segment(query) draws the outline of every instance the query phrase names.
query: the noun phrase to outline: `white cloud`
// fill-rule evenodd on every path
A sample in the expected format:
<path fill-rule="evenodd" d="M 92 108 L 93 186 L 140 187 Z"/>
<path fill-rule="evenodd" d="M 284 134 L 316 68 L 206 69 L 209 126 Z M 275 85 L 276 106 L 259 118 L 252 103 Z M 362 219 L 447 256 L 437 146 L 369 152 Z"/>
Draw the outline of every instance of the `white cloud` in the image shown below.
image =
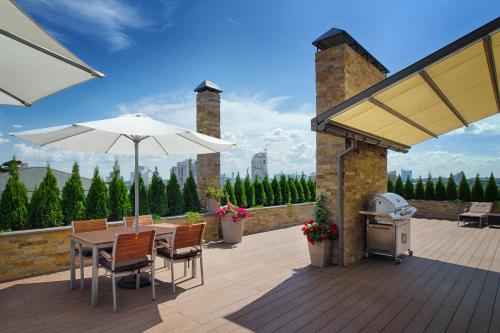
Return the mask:
<path fill-rule="evenodd" d="M 138 3 L 114 0 L 33 0 L 31 1 L 23 1 L 23 7 L 45 18 L 57 28 L 49 30 L 65 39 L 62 31 L 69 30 L 94 36 L 108 42 L 110 51 L 116 51 L 126 48 L 133 42 L 128 33 L 128 29 L 163 29 L 171 25 L 175 7 L 173 2 L 161 0 L 154 3 L 156 8 L 149 10 Z"/>
<path fill-rule="evenodd" d="M 241 23 L 231 18 L 227 18 L 227 21 L 236 26 L 241 27 Z"/>
<path fill-rule="evenodd" d="M 19 124 L 15 124 L 11 126 L 14 127 L 12 128 L 19 129 L 23 127 L 23 125 Z"/>
<path fill-rule="evenodd" d="M 5 144 L 10 142 L 10 140 L 6 138 L 3 137 L 3 133 L 0 133 L 0 144 Z"/>

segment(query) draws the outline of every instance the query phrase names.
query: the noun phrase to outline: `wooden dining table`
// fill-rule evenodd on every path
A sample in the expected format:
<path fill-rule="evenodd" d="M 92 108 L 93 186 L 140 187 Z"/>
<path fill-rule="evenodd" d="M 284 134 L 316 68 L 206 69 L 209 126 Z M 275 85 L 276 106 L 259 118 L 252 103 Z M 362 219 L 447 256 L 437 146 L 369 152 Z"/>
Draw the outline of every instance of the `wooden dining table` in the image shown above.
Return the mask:
<path fill-rule="evenodd" d="M 79 245 L 83 247 L 87 247 L 92 249 L 92 276 L 91 299 L 91 306 L 94 307 L 98 302 L 98 277 L 99 249 L 106 248 L 112 247 L 117 234 L 130 233 L 136 232 L 134 228 L 118 227 L 105 230 L 88 232 L 74 233 L 70 236 L 70 288 L 76 288 L 75 281 L 75 247 Z M 156 225 L 148 225 L 144 226 L 140 226 L 138 231 L 147 231 L 156 230 L 156 239 L 169 239 L 175 230 L 175 225 L 164 225 L 160 226 Z"/>

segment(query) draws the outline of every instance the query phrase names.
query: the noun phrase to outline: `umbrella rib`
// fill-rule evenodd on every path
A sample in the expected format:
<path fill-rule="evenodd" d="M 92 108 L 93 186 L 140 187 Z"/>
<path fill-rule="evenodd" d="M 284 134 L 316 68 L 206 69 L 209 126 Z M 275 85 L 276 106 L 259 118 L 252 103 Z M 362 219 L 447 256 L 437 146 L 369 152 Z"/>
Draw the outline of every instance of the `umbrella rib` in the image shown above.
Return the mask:
<path fill-rule="evenodd" d="M 153 136 L 153 138 L 158 145 L 159 145 L 166 155 L 170 155 L 169 154 L 163 146 L 157 139 L 157 138 Z"/>
<path fill-rule="evenodd" d="M 108 153 L 109 151 L 120 138 L 122 134 L 119 134 L 118 136 L 112 143 L 105 151 L 105 153 Z"/>
<path fill-rule="evenodd" d="M 30 106 L 33 104 L 22 99 L 13 94 L 2 88 L 0 88 L 0 91 L 12 98 L 16 100 L 26 106 Z"/>
<path fill-rule="evenodd" d="M 215 153 L 216 153 L 218 152 L 213 149 L 205 145 L 195 141 L 182 135 L 181 133 L 174 133 L 177 135 L 194 143 L 204 147 L 210 150 Z"/>
<path fill-rule="evenodd" d="M 70 135 L 66 137 L 61 138 L 54 140 L 48 142 L 40 145 L 41 146 L 43 147 L 50 144 L 61 141 L 67 139 L 83 134 L 96 130 L 94 128 L 90 128 L 85 131 L 80 133 Z"/>
<path fill-rule="evenodd" d="M 2 29 L 0 29 L 0 34 L 12 39 L 18 42 L 50 56 L 68 64 L 78 68 L 96 77 L 102 78 L 103 74 L 97 72 L 92 69 L 77 62 L 73 60 L 67 58 L 61 55 L 51 51 L 43 47 L 33 43 L 21 37 Z"/>

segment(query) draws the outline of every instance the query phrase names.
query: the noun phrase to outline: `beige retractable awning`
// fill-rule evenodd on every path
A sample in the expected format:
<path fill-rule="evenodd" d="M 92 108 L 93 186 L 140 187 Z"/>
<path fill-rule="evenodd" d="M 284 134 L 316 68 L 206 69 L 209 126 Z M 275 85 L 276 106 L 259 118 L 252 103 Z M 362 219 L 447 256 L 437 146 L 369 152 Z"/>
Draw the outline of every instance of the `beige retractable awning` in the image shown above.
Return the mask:
<path fill-rule="evenodd" d="M 500 17 L 375 85 L 312 120 L 312 130 L 361 139 L 365 141 L 399 151 L 405 151 L 416 144 L 493 115 L 500 112 L 499 87 L 500 67 Z"/>

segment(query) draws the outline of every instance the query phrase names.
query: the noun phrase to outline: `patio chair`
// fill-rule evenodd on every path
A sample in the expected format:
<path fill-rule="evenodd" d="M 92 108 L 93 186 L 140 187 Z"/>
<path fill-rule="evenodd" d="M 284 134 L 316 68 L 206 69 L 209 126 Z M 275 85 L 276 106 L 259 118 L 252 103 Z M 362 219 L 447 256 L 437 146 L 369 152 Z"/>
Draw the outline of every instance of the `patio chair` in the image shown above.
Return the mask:
<path fill-rule="evenodd" d="M 492 209 L 492 202 L 473 202 L 469 210 L 465 209 L 463 214 L 460 214 L 458 218 L 457 225 L 458 227 L 460 222 L 479 222 L 479 228 L 481 228 L 483 219 L 487 219 Z"/>
<path fill-rule="evenodd" d="M 194 279 L 194 274 L 195 260 L 199 258 L 200 262 L 201 280 L 201 284 L 204 284 L 203 262 L 202 249 L 203 236 L 206 224 L 207 223 L 199 223 L 199 224 L 176 226 L 172 236 L 171 244 L 164 241 L 157 242 L 157 255 L 168 261 L 170 265 L 172 284 L 172 292 L 175 293 L 175 284 L 174 263 L 180 261 L 184 262 L 186 276 L 186 264 L 188 261 L 193 260 L 192 276 Z"/>
<path fill-rule="evenodd" d="M 104 219 L 84 220 L 78 220 L 72 221 L 72 229 L 73 233 L 77 233 L 107 230 L 107 221 L 104 217 Z M 80 279 L 81 289 L 85 289 L 84 272 L 84 258 L 92 258 L 92 249 L 88 247 L 84 247 L 80 244 L 77 249 L 80 265 Z M 112 251 L 112 247 L 102 249 L 110 253 Z"/>
<path fill-rule="evenodd" d="M 140 215 L 139 218 L 139 225 L 141 226 L 150 225 L 154 223 L 152 217 L 152 215 Z M 135 220 L 135 216 L 124 216 L 124 226 L 128 228 L 132 228 L 134 226 Z"/>
<path fill-rule="evenodd" d="M 154 266 L 155 261 L 154 244 L 156 234 L 155 230 L 136 233 L 116 234 L 114 242 L 112 255 L 105 251 L 100 252 L 101 256 L 99 265 L 107 271 L 111 273 L 113 301 L 113 311 L 117 312 L 116 287 L 116 277 L 126 276 L 132 274 L 136 274 L 136 289 L 139 289 L 140 283 L 140 273 L 149 270 L 151 275 L 152 299 L 155 300 L 155 289 Z"/>

